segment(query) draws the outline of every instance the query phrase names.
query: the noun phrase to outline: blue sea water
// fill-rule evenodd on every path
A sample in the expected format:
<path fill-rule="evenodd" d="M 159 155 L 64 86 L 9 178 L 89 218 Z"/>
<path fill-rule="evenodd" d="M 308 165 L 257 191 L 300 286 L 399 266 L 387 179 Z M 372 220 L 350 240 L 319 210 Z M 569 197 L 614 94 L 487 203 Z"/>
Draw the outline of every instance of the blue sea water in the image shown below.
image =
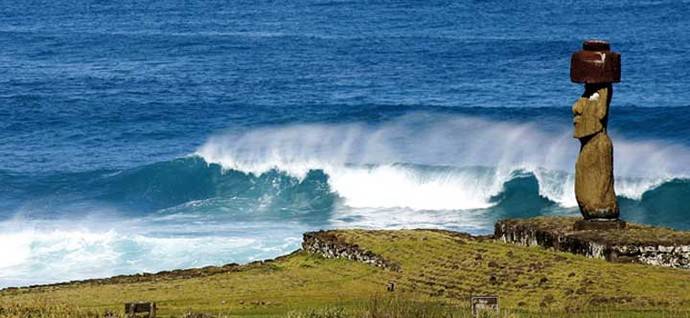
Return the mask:
<path fill-rule="evenodd" d="M 571 136 L 571 106 L 583 88 L 569 81 L 569 58 L 585 38 L 610 39 L 613 49 L 622 53 L 622 82 L 616 85 L 610 115 L 610 134 L 614 142 L 616 188 L 624 219 L 690 230 L 690 2 L 675 0 L 610 2 L 594 1 L 255 1 L 0 1 L 0 287 L 34 284 L 271 258 L 298 248 L 303 231 L 339 227 L 394 228 L 439 227 L 479 234 L 490 233 L 497 218 L 542 215 L 578 215 L 573 189 L 573 168 L 579 145 Z"/>

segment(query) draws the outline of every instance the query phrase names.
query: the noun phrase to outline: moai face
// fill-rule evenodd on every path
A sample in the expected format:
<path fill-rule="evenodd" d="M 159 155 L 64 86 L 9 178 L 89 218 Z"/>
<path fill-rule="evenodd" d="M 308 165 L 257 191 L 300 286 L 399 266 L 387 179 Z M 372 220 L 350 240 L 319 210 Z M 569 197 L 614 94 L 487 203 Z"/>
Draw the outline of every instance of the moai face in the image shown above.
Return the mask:
<path fill-rule="evenodd" d="M 585 84 L 585 92 L 572 107 L 574 118 L 574 138 L 584 139 L 606 130 L 608 107 L 612 93 L 612 83 L 620 82 L 620 54 L 612 51 L 608 42 L 599 40 L 588 40 L 583 43 L 583 49 L 573 54 L 571 60 L 570 78 L 573 82 Z"/>
<path fill-rule="evenodd" d="M 598 133 L 605 129 L 605 122 L 608 111 L 608 101 L 610 94 L 610 87 L 593 87 L 588 85 L 584 95 L 575 102 L 572 108 L 573 113 L 574 137 L 580 139 L 588 137 Z"/>

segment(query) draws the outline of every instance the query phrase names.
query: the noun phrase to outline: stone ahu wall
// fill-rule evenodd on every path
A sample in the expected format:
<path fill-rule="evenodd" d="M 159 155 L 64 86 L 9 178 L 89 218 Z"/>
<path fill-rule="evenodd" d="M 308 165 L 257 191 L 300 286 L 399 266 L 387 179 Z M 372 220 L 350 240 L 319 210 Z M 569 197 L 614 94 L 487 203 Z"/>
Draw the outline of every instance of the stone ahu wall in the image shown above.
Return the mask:
<path fill-rule="evenodd" d="M 540 217 L 529 219 L 502 220 L 496 223 L 494 238 L 507 242 L 525 246 L 538 246 L 615 262 L 639 263 L 657 266 L 690 269 L 690 232 L 675 231 L 670 229 L 632 224 L 628 224 L 625 229 L 599 230 L 589 230 L 577 231 L 573 229 L 574 222 L 580 218 L 556 217 Z"/>
<path fill-rule="evenodd" d="M 370 251 L 361 248 L 355 244 L 350 244 L 341 240 L 331 231 L 318 231 L 316 232 L 308 232 L 303 235 L 302 249 L 309 253 L 321 256 L 327 258 L 342 258 L 369 264 L 378 267 L 394 271 L 399 271 L 400 267 L 397 263 L 393 263 L 386 260 L 382 257 Z"/>

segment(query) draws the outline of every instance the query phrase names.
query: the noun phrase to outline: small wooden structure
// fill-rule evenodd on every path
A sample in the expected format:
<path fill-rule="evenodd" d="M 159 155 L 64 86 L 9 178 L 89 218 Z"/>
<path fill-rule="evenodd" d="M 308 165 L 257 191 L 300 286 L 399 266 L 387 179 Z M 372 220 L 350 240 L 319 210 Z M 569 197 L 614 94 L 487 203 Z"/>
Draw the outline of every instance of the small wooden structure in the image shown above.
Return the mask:
<path fill-rule="evenodd" d="M 488 311 L 498 313 L 499 309 L 498 296 L 472 296 L 471 301 L 472 317 L 478 317 L 482 311 Z"/>
<path fill-rule="evenodd" d="M 127 318 L 134 318 L 138 317 L 155 318 L 156 316 L 156 304 L 152 302 L 137 302 L 133 303 L 125 303 L 125 314 Z"/>
<path fill-rule="evenodd" d="M 388 281 L 387 287 L 387 291 L 390 292 L 394 292 L 395 290 L 395 282 L 391 281 L 389 283 Z"/>

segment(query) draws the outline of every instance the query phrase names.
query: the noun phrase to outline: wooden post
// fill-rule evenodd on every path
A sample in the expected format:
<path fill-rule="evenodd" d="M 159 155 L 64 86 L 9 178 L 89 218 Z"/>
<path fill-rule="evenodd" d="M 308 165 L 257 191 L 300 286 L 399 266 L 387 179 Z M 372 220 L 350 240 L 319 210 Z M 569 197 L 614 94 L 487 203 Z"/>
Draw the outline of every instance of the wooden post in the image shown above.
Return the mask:
<path fill-rule="evenodd" d="M 139 313 L 144 315 L 141 317 L 151 318 L 156 318 L 156 304 L 153 302 L 138 302 L 134 303 L 125 303 L 125 314 L 127 318 L 134 318 L 139 317 Z"/>
<path fill-rule="evenodd" d="M 393 292 L 395 289 L 395 282 L 391 281 L 387 284 L 387 291 L 389 292 Z"/>
<path fill-rule="evenodd" d="M 499 310 L 498 297 L 496 296 L 471 296 L 471 301 L 472 317 L 479 317 L 481 311 L 492 311 L 498 314 Z"/>

